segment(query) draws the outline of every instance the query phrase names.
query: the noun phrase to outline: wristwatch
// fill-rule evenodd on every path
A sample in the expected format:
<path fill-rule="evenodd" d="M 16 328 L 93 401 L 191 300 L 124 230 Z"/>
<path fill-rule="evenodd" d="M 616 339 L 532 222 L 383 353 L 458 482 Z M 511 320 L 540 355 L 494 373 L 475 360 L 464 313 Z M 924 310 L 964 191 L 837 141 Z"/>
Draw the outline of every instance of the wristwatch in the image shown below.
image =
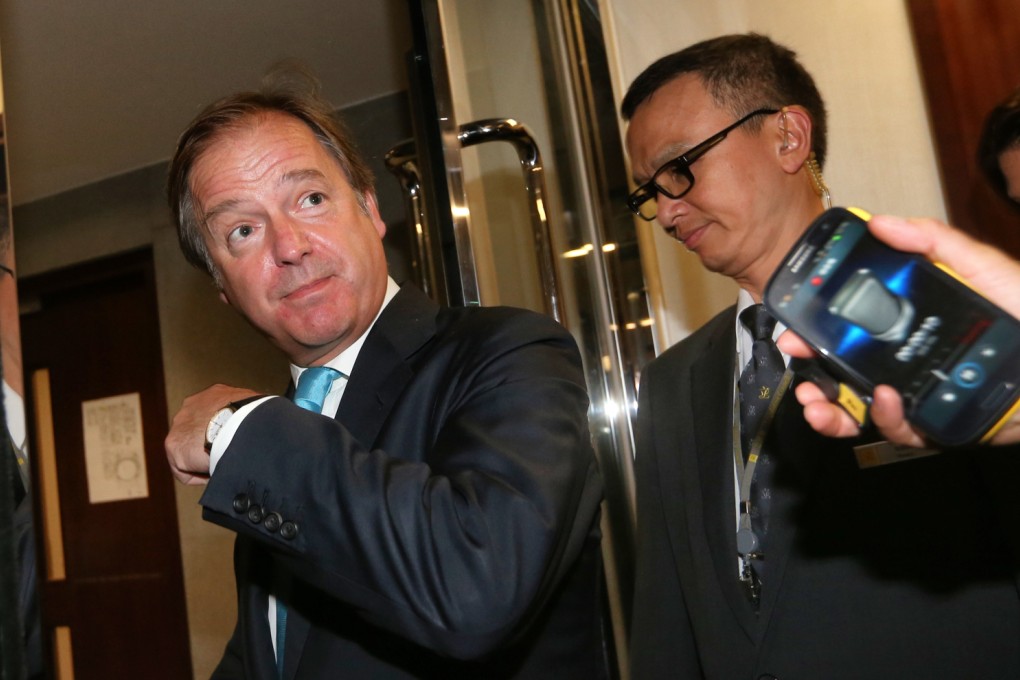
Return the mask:
<path fill-rule="evenodd" d="M 213 442 L 232 415 L 237 411 L 246 405 L 265 397 L 267 395 L 259 394 L 230 403 L 215 413 L 209 422 L 206 430 L 204 447 L 207 453 L 211 451 Z"/>
<path fill-rule="evenodd" d="M 234 404 L 230 404 L 215 413 L 207 426 L 205 437 L 205 443 L 204 447 L 207 453 L 210 452 L 214 441 L 223 427 L 232 415 L 236 412 L 237 408 Z"/>

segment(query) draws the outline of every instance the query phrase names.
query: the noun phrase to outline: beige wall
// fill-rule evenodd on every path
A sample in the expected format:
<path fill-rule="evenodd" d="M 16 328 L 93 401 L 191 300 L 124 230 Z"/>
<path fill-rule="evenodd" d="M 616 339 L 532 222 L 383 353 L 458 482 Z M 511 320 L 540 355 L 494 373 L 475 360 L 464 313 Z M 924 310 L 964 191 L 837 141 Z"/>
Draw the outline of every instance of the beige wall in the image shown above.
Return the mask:
<path fill-rule="evenodd" d="M 718 0 L 600 0 L 618 102 L 634 77 L 655 59 L 699 40 L 726 33 L 753 31 L 764 33 L 795 50 L 819 86 L 829 111 L 829 156 L 824 173 L 836 205 L 856 205 L 875 212 L 946 217 L 928 121 L 904 3 L 887 0 Z M 727 279 L 703 272 L 697 260 L 656 228 L 641 224 L 644 253 L 653 255 L 646 268 L 661 273 L 661 297 L 656 300 L 660 350 L 676 342 L 735 299 L 735 288 Z"/>
<path fill-rule="evenodd" d="M 167 219 L 151 231 L 156 268 L 164 368 L 169 419 L 176 412 L 185 397 L 215 382 L 239 385 L 267 393 L 279 393 L 289 380 L 286 358 L 254 331 L 235 313 L 220 302 L 210 278 L 185 263 L 178 247 L 176 233 Z M 202 520 L 198 500 L 204 487 L 186 487 L 176 484 L 178 517 L 187 604 L 192 660 L 196 678 L 208 677 L 219 660 L 236 619 L 236 598 L 232 562 L 233 533 Z"/>
<path fill-rule="evenodd" d="M 153 247 L 169 421 L 185 397 L 215 382 L 240 384 L 268 392 L 279 392 L 288 380 L 285 358 L 220 302 L 207 276 L 189 266 L 180 253 L 163 196 L 163 167 L 156 167 L 104 181 L 15 209 L 14 220 L 19 276 L 25 276 L 144 246 Z M 235 594 L 232 567 L 233 534 L 203 521 L 197 501 L 202 489 L 177 486 L 177 505 L 194 677 L 208 677 L 221 656 L 235 620 Z M 150 474 L 170 474 L 166 468 L 150 470 Z"/>

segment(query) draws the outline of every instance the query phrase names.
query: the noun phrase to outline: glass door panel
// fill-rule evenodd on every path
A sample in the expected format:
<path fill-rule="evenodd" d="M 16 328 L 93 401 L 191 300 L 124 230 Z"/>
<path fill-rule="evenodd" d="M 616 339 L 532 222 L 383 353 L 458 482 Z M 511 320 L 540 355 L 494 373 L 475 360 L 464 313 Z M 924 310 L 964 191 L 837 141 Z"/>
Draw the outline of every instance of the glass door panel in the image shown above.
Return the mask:
<path fill-rule="evenodd" d="M 430 260 L 415 271 L 436 272 L 435 298 L 455 304 L 514 305 L 552 314 L 572 333 L 581 348 L 591 400 L 590 423 L 607 491 L 603 517 L 607 574 L 622 667 L 629 611 L 634 531 L 632 460 L 636 387 L 641 367 L 654 355 L 653 338 L 633 221 L 623 202 L 628 189 L 597 8 L 584 0 L 486 3 L 469 0 L 417 0 L 411 3 L 416 52 L 411 56 L 412 101 L 416 104 L 414 149 L 420 187 L 413 222 L 427 222 Z"/>

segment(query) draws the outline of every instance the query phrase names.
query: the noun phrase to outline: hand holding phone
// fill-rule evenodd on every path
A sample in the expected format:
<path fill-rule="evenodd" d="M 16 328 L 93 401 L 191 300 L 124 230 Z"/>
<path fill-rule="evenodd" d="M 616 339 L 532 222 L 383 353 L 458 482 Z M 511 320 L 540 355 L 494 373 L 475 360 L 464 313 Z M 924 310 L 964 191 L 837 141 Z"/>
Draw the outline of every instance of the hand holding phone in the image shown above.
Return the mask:
<path fill-rule="evenodd" d="M 895 440 L 906 444 L 904 412 L 918 430 L 937 443 L 950 446 L 969 443 L 994 433 L 1002 422 L 1015 420 L 1008 415 L 1020 399 L 1020 321 L 918 255 L 897 251 L 875 240 L 866 229 L 866 213 L 835 208 L 823 214 L 808 230 L 772 278 L 764 302 L 777 317 L 806 340 L 819 353 L 837 376 L 869 395 L 881 383 L 892 385 L 902 394 L 904 411 L 897 411 L 899 403 L 896 393 L 879 391 L 872 412 L 876 426 Z M 978 280 L 999 299 L 1020 306 L 1015 293 L 1020 277 L 1020 265 L 998 252 L 932 220 L 913 224 L 893 218 L 878 219 L 875 230 L 893 244 L 921 251 L 949 262 Z M 820 393 L 809 385 L 803 386 L 797 397 L 807 402 L 817 428 L 828 434 L 849 435 L 848 419 L 822 406 Z M 1001 430 L 997 441 L 1009 440 L 1011 430 Z"/>

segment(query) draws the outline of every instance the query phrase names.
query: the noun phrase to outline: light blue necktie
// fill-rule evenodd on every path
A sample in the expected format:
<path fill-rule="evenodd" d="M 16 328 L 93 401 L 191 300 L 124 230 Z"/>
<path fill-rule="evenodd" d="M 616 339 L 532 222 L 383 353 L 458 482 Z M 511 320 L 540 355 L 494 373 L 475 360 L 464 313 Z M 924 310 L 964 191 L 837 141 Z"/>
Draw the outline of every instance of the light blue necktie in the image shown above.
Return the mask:
<path fill-rule="evenodd" d="M 325 399 L 334 380 L 342 375 L 339 371 L 325 366 L 307 368 L 300 376 L 293 399 L 295 404 L 307 410 L 320 413 Z M 283 678 L 287 609 L 277 596 L 276 615 L 276 660 L 279 678 Z"/>

